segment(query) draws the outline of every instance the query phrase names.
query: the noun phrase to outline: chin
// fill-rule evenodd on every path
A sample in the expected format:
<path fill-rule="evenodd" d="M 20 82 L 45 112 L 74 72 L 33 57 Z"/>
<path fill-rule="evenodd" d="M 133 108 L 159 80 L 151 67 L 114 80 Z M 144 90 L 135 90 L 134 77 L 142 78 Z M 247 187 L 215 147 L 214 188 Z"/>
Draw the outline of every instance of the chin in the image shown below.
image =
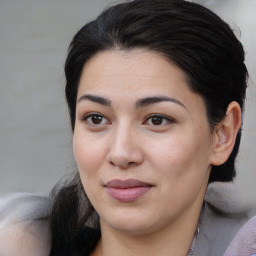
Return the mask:
<path fill-rule="evenodd" d="M 124 212 L 120 214 L 120 215 L 115 212 L 114 214 L 108 214 L 112 216 L 105 216 L 105 218 L 100 217 L 100 221 L 101 225 L 108 226 L 113 229 L 121 232 L 137 234 L 142 234 L 150 230 L 150 226 L 152 225 L 152 217 L 148 216 L 148 217 L 144 214 L 140 214 L 140 216 L 135 216 L 135 214 L 128 211 L 124 211 Z"/>
<path fill-rule="evenodd" d="M 100 219 L 101 226 L 107 227 L 120 232 L 135 235 L 143 235 L 153 233 L 158 231 L 156 230 L 163 228 L 167 223 L 156 217 L 160 214 L 155 212 L 148 213 L 140 209 L 129 210 L 127 209 L 125 210 L 116 210 L 113 212 L 109 212 L 108 215 L 101 218 Z M 168 221 L 170 220 L 165 220 Z"/>

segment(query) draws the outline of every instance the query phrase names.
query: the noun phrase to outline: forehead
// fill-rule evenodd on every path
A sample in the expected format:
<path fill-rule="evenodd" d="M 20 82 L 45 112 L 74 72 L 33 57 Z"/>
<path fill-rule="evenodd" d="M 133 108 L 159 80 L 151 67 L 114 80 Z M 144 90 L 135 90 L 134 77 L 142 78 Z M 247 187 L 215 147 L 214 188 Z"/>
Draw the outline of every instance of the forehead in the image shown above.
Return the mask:
<path fill-rule="evenodd" d="M 197 104 L 202 105 L 202 99 L 200 95 L 192 91 L 187 81 L 185 73 L 177 66 L 170 61 L 164 56 L 157 52 L 144 49 L 134 49 L 129 51 L 124 51 L 116 50 L 100 52 L 91 58 L 84 66 L 81 77 L 78 90 L 78 98 L 85 94 L 89 93 L 105 97 L 111 100 L 128 100 L 134 101 L 144 97 L 151 97 L 157 95 L 165 95 L 169 97 L 175 98 L 179 101 L 185 103 L 189 103 L 193 105 Z"/>
<path fill-rule="evenodd" d="M 169 79 L 176 83 L 182 82 L 188 86 L 186 79 L 185 73 L 160 53 L 144 49 L 135 49 L 127 51 L 121 51 L 117 50 L 100 52 L 94 56 L 84 65 L 80 81 L 79 87 L 86 85 L 87 89 L 92 88 L 96 85 L 96 82 L 103 82 L 100 80 L 104 80 L 102 85 L 103 87 L 108 81 L 113 83 L 108 85 L 113 85 L 115 80 L 124 82 L 128 80 L 132 84 L 133 80 L 137 80 L 142 86 L 143 80 L 149 84 L 150 80 L 154 82 L 158 81 L 156 85 L 161 83 L 165 80 Z M 120 83 L 119 87 L 121 87 Z"/>
<path fill-rule="evenodd" d="M 120 74 L 126 74 L 129 70 L 135 74 L 141 74 L 142 70 L 144 75 L 150 75 L 150 73 L 147 73 L 149 67 L 155 64 L 154 68 L 156 72 L 158 71 L 157 66 L 162 65 L 167 65 L 171 62 L 159 52 L 145 49 L 143 48 L 137 48 L 130 50 L 115 50 L 103 51 L 98 53 L 89 60 L 85 65 L 85 69 L 90 69 L 91 64 L 101 66 L 102 71 L 109 72 L 110 74 L 116 71 L 121 72 Z M 122 64 L 127 65 L 127 69 L 122 71 Z M 109 63 L 121 64 L 116 66 L 106 65 Z M 140 70 L 135 66 L 138 64 L 144 64 L 140 68 Z M 92 72 L 92 70 L 89 71 Z"/>

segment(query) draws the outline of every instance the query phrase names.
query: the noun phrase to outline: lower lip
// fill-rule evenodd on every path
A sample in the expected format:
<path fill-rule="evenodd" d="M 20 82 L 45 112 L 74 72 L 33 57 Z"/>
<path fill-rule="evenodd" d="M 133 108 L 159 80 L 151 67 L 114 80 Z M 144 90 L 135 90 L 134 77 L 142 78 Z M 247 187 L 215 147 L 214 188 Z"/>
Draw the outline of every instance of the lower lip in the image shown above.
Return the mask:
<path fill-rule="evenodd" d="M 107 187 L 107 190 L 110 196 L 117 200 L 121 202 L 132 202 L 138 199 L 150 190 L 151 188 L 150 186 L 146 186 L 144 187 L 140 187 L 122 188 L 117 188 Z"/>

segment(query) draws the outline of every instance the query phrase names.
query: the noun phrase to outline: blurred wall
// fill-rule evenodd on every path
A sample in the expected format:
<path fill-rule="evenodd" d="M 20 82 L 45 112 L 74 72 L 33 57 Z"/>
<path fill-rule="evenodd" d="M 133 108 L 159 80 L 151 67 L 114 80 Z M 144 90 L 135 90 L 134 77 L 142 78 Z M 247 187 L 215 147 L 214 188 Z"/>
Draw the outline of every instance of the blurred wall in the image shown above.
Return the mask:
<path fill-rule="evenodd" d="M 81 26 L 93 18 L 106 6 L 113 1 L 106 0 L 0 0 L 0 7 L 0 142 L 0 196 L 13 192 L 22 191 L 47 194 L 55 183 L 64 175 L 70 173 L 75 169 L 75 165 L 72 152 L 72 137 L 67 110 L 64 97 L 64 81 L 63 67 L 68 46 L 73 36 Z M 196 0 L 194 1 L 205 5 L 219 14 L 233 26 L 239 35 L 239 27 L 241 31 L 241 39 L 247 52 L 247 62 L 251 77 L 250 87 L 248 93 L 247 108 L 245 117 L 241 150 L 238 160 L 238 178 L 236 182 L 241 185 L 248 199 L 255 198 L 255 191 L 256 171 L 254 160 L 256 156 L 256 118 L 254 114 L 256 109 L 255 90 L 256 51 L 255 47 L 256 35 L 256 18 L 252 10 L 256 10 L 256 0 Z"/>
<path fill-rule="evenodd" d="M 72 151 L 72 139 L 67 110 L 64 97 L 64 77 L 63 68 L 68 46 L 74 34 L 87 22 L 99 14 L 100 10 L 108 4 L 110 0 L 16 0 L 0 0 L 0 7 L 0 196 L 17 191 L 23 191 L 41 193 L 48 193 L 51 187 L 64 175 L 72 172 L 75 168 Z"/>

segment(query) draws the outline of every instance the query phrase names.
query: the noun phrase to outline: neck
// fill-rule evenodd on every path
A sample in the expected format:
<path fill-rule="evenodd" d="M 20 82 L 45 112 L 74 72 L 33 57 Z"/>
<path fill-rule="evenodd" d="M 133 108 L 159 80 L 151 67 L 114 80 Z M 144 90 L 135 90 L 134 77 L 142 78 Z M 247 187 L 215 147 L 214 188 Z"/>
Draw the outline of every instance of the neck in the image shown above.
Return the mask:
<path fill-rule="evenodd" d="M 145 255 L 150 256 L 156 255 L 161 256 L 186 256 L 191 246 L 197 226 L 201 210 L 200 207 L 195 207 L 193 206 L 189 209 L 173 223 L 156 231 L 136 233 L 129 233 L 122 231 L 113 229 L 107 225 L 104 221 L 101 221 L 102 238 L 98 250 L 102 252 L 98 255 L 105 256 L 128 256 L 132 255 L 141 256 Z"/>

